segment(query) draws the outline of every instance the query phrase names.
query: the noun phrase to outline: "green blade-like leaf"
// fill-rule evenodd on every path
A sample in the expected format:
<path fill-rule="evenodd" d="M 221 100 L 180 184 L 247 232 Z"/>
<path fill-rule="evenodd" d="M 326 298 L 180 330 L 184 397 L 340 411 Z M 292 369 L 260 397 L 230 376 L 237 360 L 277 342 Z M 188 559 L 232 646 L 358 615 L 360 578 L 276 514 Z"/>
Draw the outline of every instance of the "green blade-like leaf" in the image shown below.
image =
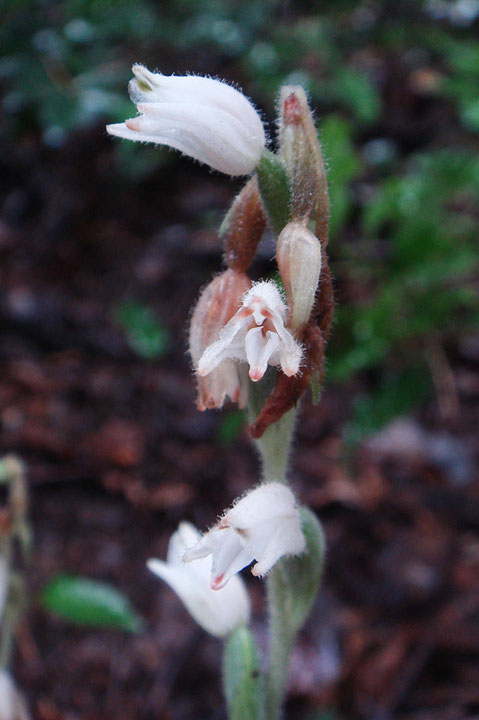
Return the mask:
<path fill-rule="evenodd" d="M 223 667 L 223 676 L 224 690 L 228 707 L 230 720 L 264 720 L 264 709 L 265 703 L 263 678 L 260 668 L 258 653 L 255 641 L 250 631 L 244 625 L 233 630 L 228 637 L 224 648 Z"/>
<path fill-rule="evenodd" d="M 143 623 L 126 597 L 113 587 L 105 583 L 78 576 L 60 575 L 53 579 L 43 590 L 41 596 L 42 605 L 52 613 L 75 624 L 83 626 L 120 629 L 135 633 L 141 630 Z"/>

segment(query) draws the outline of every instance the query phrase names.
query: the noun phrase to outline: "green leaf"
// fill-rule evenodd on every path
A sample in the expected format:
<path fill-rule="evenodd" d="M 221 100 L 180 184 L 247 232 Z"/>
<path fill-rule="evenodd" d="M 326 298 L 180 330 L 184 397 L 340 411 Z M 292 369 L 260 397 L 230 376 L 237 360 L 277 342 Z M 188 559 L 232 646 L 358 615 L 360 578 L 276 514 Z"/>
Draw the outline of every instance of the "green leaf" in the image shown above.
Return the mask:
<path fill-rule="evenodd" d="M 230 446 L 241 434 L 245 427 L 246 421 L 244 413 L 242 410 L 236 410 L 225 414 L 219 425 L 216 435 L 217 444 L 221 446 Z"/>
<path fill-rule="evenodd" d="M 158 321 L 149 307 L 133 302 L 126 302 L 118 307 L 115 314 L 117 322 L 126 331 L 129 343 L 134 350 L 142 357 L 148 359 L 153 359 L 163 356 L 167 351 L 170 339 L 169 332 Z"/>
<path fill-rule="evenodd" d="M 353 445 L 359 442 L 367 436 L 378 431 L 393 419 L 406 413 L 429 397 L 432 388 L 430 376 L 425 367 L 412 367 L 404 370 L 397 376 L 384 376 L 377 388 L 369 394 L 360 395 L 355 399 L 353 416 L 345 426 L 344 435 L 347 444 Z"/>
<path fill-rule="evenodd" d="M 113 587 L 105 583 L 78 576 L 60 575 L 47 584 L 41 595 L 41 602 L 43 606 L 55 615 L 75 624 L 89 627 L 114 628 L 136 633 L 141 631 L 143 624 L 142 619 L 137 615 L 128 599 L 121 593 Z"/>
<path fill-rule="evenodd" d="M 376 87 L 365 73 L 343 66 L 339 66 L 331 84 L 332 92 L 338 100 L 342 102 L 350 108 L 357 120 L 366 124 L 370 124 L 377 120 L 381 112 L 381 99 Z"/>
<path fill-rule="evenodd" d="M 228 714 L 229 720 L 263 720 L 265 713 L 264 682 L 259 663 L 258 653 L 255 641 L 250 631 L 245 626 L 240 626 L 231 632 L 227 639 L 224 649 L 223 664 L 223 677 L 224 691 L 228 707 Z"/>
<path fill-rule="evenodd" d="M 325 548 L 325 537 L 321 526 L 315 514 L 308 507 L 301 507 L 300 511 L 302 523 L 302 528 L 306 541 L 306 551 L 298 557 L 287 557 L 280 561 L 271 572 L 272 581 L 275 594 L 280 598 L 283 605 L 283 616 L 288 618 L 289 623 L 292 633 L 297 632 L 303 625 L 310 611 L 318 590 L 324 567 Z"/>

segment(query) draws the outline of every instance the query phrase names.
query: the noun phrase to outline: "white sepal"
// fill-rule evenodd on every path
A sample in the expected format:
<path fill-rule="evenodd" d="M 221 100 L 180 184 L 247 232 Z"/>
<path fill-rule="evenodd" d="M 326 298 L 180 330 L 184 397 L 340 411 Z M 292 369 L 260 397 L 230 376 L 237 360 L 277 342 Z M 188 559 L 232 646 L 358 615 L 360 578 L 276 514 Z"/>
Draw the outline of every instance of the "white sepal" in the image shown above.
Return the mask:
<path fill-rule="evenodd" d="M 194 563 L 185 565 L 183 559 L 185 551 L 199 541 L 201 536 L 198 530 L 192 525 L 183 521 L 170 539 L 166 562 L 156 559 L 150 559 L 147 564 L 148 568 L 167 583 L 177 594 L 193 618 L 202 628 L 215 637 L 224 637 L 238 625 L 247 623 L 250 615 L 250 603 L 248 594 L 242 581 L 238 576 L 228 587 L 218 591 L 210 588 L 211 558 L 203 558 Z"/>
<path fill-rule="evenodd" d="M 151 72 L 140 65 L 134 65 L 132 69 L 135 77 L 129 84 L 130 95 L 140 113 L 138 117 L 120 123 L 107 126 L 109 134 L 132 140 L 151 142 L 169 146 L 217 170 L 233 176 L 249 174 L 253 172 L 261 157 L 265 144 L 264 130 L 260 117 L 250 102 L 242 93 L 225 83 L 211 78 L 192 76 L 167 76 Z"/>
<path fill-rule="evenodd" d="M 223 588 L 230 579 L 235 580 L 232 576 L 254 560 L 257 561 L 252 570 L 253 575 L 264 576 L 282 556 L 289 555 L 298 555 L 305 550 L 305 541 L 301 526 L 300 516 L 293 493 L 287 486 L 274 482 L 259 486 L 237 501 L 211 530 L 201 537 L 195 545 L 184 553 L 183 559 L 193 565 L 209 555 L 213 556 L 211 572 L 211 586 L 216 589 Z"/>

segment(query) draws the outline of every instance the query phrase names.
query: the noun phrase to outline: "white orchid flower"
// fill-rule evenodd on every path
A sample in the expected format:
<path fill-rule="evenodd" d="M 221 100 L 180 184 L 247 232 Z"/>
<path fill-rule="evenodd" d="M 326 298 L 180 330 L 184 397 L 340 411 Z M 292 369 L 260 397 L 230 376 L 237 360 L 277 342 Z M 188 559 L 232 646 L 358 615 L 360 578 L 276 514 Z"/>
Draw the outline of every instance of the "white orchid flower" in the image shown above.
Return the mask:
<path fill-rule="evenodd" d="M 221 364 L 233 360 L 249 363 L 249 378 L 255 382 L 262 378 L 267 369 L 268 365 L 279 366 L 288 377 L 298 374 L 303 350 L 285 326 L 287 315 L 287 308 L 276 285 L 272 282 L 261 282 L 256 284 L 244 295 L 241 307 L 222 329 L 217 340 L 206 348 L 199 361 L 197 370 L 199 377 L 206 376 Z"/>
<path fill-rule="evenodd" d="M 223 516 L 217 524 L 183 555 L 184 561 L 193 565 L 209 555 L 213 556 L 211 571 L 211 587 L 216 590 L 224 588 L 228 581 L 235 582 L 234 575 L 253 561 L 257 561 L 252 570 L 253 575 L 264 576 L 280 558 L 286 555 L 297 555 L 305 551 L 305 540 L 301 527 L 301 520 L 293 493 L 287 486 L 274 481 L 257 487 L 235 503 Z"/>
<path fill-rule="evenodd" d="M 137 63 L 132 69 L 135 78 L 130 81 L 129 90 L 132 101 L 136 104 L 140 115 L 123 123 L 108 125 L 107 130 L 110 134 L 131 140 L 151 142 L 169 146 L 221 172 L 234 176 L 251 174 L 261 158 L 265 144 L 265 136 L 262 121 L 253 106 L 243 94 L 224 82 L 210 78 L 197 76 L 168 76 L 152 72 Z"/>
<path fill-rule="evenodd" d="M 186 549 L 196 544 L 201 538 L 199 531 L 190 523 L 182 522 L 170 539 L 166 562 L 156 559 L 149 560 L 147 565 L 150 570 L 163 580 L 174 590 L 196 622 L 205 630 L 215 637 L 224 637 L 237 626 L 248 622 L 250 613 L 250 603 L 248 594 L 242 580 L 238 577 L 226 588 L 220 591 L 213 590 L 210 586 L 211 558 L 205 558 L 188 565 L 183 564 L 183 557 Z"/>

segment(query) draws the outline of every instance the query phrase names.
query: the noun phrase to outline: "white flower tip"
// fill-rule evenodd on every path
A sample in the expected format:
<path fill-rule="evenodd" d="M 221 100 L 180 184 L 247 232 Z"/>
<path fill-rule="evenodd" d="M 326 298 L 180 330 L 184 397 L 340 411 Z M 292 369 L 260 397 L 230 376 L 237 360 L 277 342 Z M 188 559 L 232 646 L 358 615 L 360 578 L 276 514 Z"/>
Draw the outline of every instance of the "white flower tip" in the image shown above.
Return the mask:
<path fill-rule="evenodd" d="M 118 135 L 118 127 L 120 126 L 124 126 L 124 123 L 117 123 L 115 124 L 110 124 L 106 126 L 106 130 L 108 134 L 114 135 Z"/>
<path fill-rule="evenodd" d="M 156 575 L 161 577 L 162 571 L 165 564 L 163 561 L 153 558 L 147 559 L 146 565 L 149 570 Z"/>
<path fill-rule="evenodd" d="M 259 382 L 257 381 L 261 380 L 264 375 L 265 370 L 261 368 L 257 367 L 250 367 L 249 374 L 250 379 L 254 382 Z"/>
<path fill-rule="evenodd" d="M 222 589 L 225 585 L 227 581 L 226 579 L 225 581 L 225 574 L 223 573 L 211 579 L 211 588 L 214 590 L 218 590 Z"/>
<path fill-rule="evenodd" d="M 138 118 L 134 118 L 125 120 L 125 125 L 128 129 L 136 132 L 140 132 L 142 128 L 141 118 L 139 116 Z"/>
<path fill-rule="evenodd" d="M 261 577 L 265 574 L 264 573 L 258 570 L 257 571 L 258 563 L 257 563 L 251 568 L 251 572 L 253 576 L 257 577 Z"/>

